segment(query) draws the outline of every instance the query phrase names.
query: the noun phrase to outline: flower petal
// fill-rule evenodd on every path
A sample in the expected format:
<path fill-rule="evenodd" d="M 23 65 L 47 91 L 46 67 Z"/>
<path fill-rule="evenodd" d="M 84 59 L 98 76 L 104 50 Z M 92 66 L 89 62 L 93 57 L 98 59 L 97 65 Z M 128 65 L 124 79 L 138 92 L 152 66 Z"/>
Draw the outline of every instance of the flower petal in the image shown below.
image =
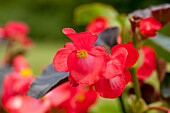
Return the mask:
<path fill-rule="evenodd" d="M 100 56 L 96 57 L 89 54 L 86 55 L 88 56 L 82 59 L 78 57 L 77 56 L 75 51 L 73 51 L 73 52 L 69 54 L 68 59 L 68 67 L 71 77 L 78 83 L 84 86 L 88 86 L 95 83 L 95 82 L 99 80 L 101 75 L 105 70 L 106 66 L 106 62 L 104 56 Z"/>
<path fill-rule="evenodd" d="M 131 74 L 129 70 L 127 69 L 126 68 L 122 74 L 123 77 L 127 85 L 131 80 Z"/>
<path fill-rule="evenodd" d="M 63 28 L 63 33 L 69 37 L 73 42 L 74 44 L 77 49 L 81 49 L 90 50 L 88 49 L 92 48 L 98 37 L 96 34 L 94 36 L 92 33 L 88 32 L 74 33 L 73 30 L 74 29 L 66 28 L 64 30 Z M 70 30 L 67 30 L 68 29 Z"/>
<path fill-rule="evenodd" d="M 122 73 L 123 73 L 123 72 L 125 68 L 126 61 L 128 53 L 126 49 L 122 47 L 121 47 L 117 49 L 116 49 L 111 57 L 111 60 L 108 61 L 107 64 L 106 70 L 104 74 L 103 75 L 106 79 L 110 79 Z"/>
<path fill-rule="evenodd" d="M 128 52 L 127 60 L 126 63 L 126 67 L 131 67 L 132 66 L 137 62 L 139 55 L 138 51 L 133 45 L 129 44 L 117 44 L 119 45 L 115 45 L 111 50 L 111 53 L 114 53 L 115 50 L 120 47 L 124 47 Z"/>
<path fill-rule="evenodd" d="M 70 34 L 75 34 L 76 32 L 71 28 L 64 28 L 62 31 L 65 35 Z"/>
<path fill-rule="evenodd" d="M 52 105 L 52 106 L 56 107 L 63 103 L 63 102 L 67 100 L 72 96 L 71 93 L 71 86 L 69 86 L 69 82 L 65 82 L 67 83 L 64 83 L 61 85 L 57 87 L 45 95 L 45 99 L 51 100 L 50 101 Z"/>
<path fill-rule="evenodd" d="M 65 48 L 66 48 L 72 51 L 76 49 L 73 43 L 71 42 L 69 42 L 65 44 L 64 47 Z"/>
<path fill-rule="evenodd" d="M 119 97 L 123 92 L 125 88 L 126 83 L 121 74 L 120 76 L 119 76 L 117 76 L 111 79 L 105 79 L 103 78 L 99 80 L 99 81 L 95 83 L 95 88 L 97 92 L 101 97 L 106 98 L 113 98 L 111 99 Z"/>
<path fill-rule="evenodd" d="M 106 54 L 106 49 L 105 51 L 104 47 L 99 46 L 96 46 L 92 47 L 88 53 L 94 56 L 101 56 Z"/>
<path fill-rule="evenodd" d="M 71 75 L 68 76 L 70 77 L 68 77 L 70 82 L 70 86 L 77 87 L 79 84 L 73 79 Z"/>
<path fill-rule="evenodd" d="M 71 51 L 69 49 L 65 48 L 61 48 L 56 54 L 53 60 L 53 65 L 56 70 L 62 72 L 67 72 L 68 71 L 67 62 L 68 55 L 69 55 Z"/>
<path fill-rule="evenodd" d="M 17 95 L 19 96 L 15 96 L 12 98 L 11 99 L 8 103 L 8 106 L 10 106 L 10 113 L 43 113 L 47 112 L 50 109 L 51 105 L 50 107 L 50 102 L 48 101 L 41 101 L 36 99 L 32 97 L 30 97 L 26 95 Z"/>
<path fill-rule="evenodd" d="M 103 31 L 106 27 L 107 23 L 107 20 L 106 19 L 102 17 L 97 17 L 99 18 L 96 18 L 89 23 L 86 29 L 88 31 L 92 33 L 99 33 Z"/>
<path fill-rule="evenodd" d="M 139 23 L 139 29 L 140 33 L 146 37 L 155 37 L 156 35 L 157 30 L 161 29 L 162 28 L 162 24 L 156 19 L 152 17 L 149 17 L 141 19 L 141 21 Z"/>
<path fill-rule="evenodd" d="M 22 55 L 19 55 L 15 57 L 13 61 L 13 66 L 15 70 L 15 71 L 19 72 L 23 69 L 29 68 L 29 66 L 25 59 Z"/>
<path fill-rule="evenodd" d="M 143 56 L 141 60 L 142 61 L 141 65 L 137 70 L 137 74 L 139 79 L 143 80 L 149 77 L 154 70 L 156 66 L 155 62 L 156 64 L 156 55 L 154 51 L 151 47 L 147 46 L 143 46 L 140 51 L 142 52 L 142 56 Z"/>

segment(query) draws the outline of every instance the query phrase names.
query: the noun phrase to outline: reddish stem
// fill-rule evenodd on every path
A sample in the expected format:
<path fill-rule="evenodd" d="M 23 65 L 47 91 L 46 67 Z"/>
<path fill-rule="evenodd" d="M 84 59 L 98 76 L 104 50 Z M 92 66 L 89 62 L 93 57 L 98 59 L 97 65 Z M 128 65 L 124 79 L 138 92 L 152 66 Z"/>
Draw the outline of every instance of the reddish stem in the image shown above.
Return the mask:
<path fill-rule="evenodd" d="M 12 41 L 9 41 L 7 47 L 5 57 L 4 63 L 6 64 L 10 64 L 11 63 L 12 53 L 13 44 Z"/>
<path fill-rule="evenodd" d="M 154 109 L 157 110 L 168 112 L 170 109 L 163 107 L 157 107 L 159 106 L 155 107 L 153 106 L 151 107 L 152 106 L 148 107 L 147 111 L 150 110 Z"/>

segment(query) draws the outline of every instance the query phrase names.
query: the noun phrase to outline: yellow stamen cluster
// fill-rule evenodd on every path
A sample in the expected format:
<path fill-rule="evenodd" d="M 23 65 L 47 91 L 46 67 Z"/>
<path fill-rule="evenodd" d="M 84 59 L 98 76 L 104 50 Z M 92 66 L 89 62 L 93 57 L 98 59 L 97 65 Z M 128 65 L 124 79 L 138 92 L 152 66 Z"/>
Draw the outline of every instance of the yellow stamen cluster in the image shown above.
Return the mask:
<path fill-rule="evenodd" d="M 77 52 L 77 56 L 82 59 L 87 57 L 87 51 L 85 50 L 80 50 L 78 51 Z"/>
<path fill-rule="evenodd" d="M 28 76 L 32 74 L 32 70 L 30 68 L 26 68 L 26 69 L 21 70 L 21 75 L 25 77 Z"/>
<path fill-rule="evenodd" d="M 47 96 L 42 96 L 44 97 L 40 98 L 40 100 L 44 100 L 46 97 Z"/>
<path fill-rule="evenodd" d="M 77 99 L 78 102 L 83 102 L 85 99 L 85 95 L 83 93 L 79 93 L 81 94 L 78 94 Z"/>

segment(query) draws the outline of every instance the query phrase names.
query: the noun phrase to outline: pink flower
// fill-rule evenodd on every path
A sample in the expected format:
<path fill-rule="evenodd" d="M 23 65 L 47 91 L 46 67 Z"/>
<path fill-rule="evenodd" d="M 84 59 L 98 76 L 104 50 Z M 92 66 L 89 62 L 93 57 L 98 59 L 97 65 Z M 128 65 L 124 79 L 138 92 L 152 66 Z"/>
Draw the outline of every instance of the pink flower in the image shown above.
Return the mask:
<path fill-rule="evenodd" d="M 147 37 L 145 38 L 150 37 L 155 37 L 156 36 L 156 32 L 162 28 L 162 25 L 159 21 L 152 17 L 146 17 L 148 18 L 144 18 L 140 20 L 139 25 L 139 30 L 142 36 Z"/>
<path fill-rule="evenodd" d="M 105 61 L 106 52 L 104 48 L 99 46 L 97 46 L 93 47 L 93 46 L 97 39 L 98 38 L 96 34 L 93 35 L 92 33 L 88 32 L 76 33 L 73 29 L 69 28 L 65 28 L 64 30 L 63 28 L 63 33 L 69 37 L 73 42 L 73 43 L 70 42 L 65 44 L 64 48 L 61 48 L 56 54 L 53 60 L 53 65 L 55 69 L 61 72 L 65 72 L 69 71 L 70 74 L 69 77 L 76 82 L 82 85 L 87 86 L 91 85 L 98 81 L 101 77 L 101 74 L 104 73 L 106 66 L 106 59 Z"/>
<path fill-rule="evenodd" d="M 86 30 L 87 31 L 88 31 L 92 33 L 99 33 L 103 31 L 105 29 L 106 29 L 107 24 L 107 20 L 103 17 L 99 17 L 94 19 L 87 25 Z"/>
<path fill-rule="evenodd" d="M 101 96 L 105 98 L 116 98 L 122 94 L 124 90 L 126 85 L 130 80 L 131 82 L 131 75 L 129 71 L 125 68 L 133 66 L 136 62 L 138 60 L 139 54 L 136 48 L 134 47 L 130 44 L 120 44 L 115 46 L 111 49 L 111 55 L 113 56 L 108 56 L 108 58 L 107 67 L 105 72 L 103 75 L 104 77 L 94 84 L 96 90 L 99 94 Z"/>
<path fill-rule="evenodd" d="M 150 47 L 148 46 L 144 46 L 140 49 L 141 53 L 141 56 L 139 60 L 140 64 L 138 65 L 140 65 L 138 69 L 137 70 L 137 74 L 139 79 L 142 80 L 146 79 L 147 78 L 151 75 L 154 70 L 156 66 L 156 55 L 155 51 Z"/>

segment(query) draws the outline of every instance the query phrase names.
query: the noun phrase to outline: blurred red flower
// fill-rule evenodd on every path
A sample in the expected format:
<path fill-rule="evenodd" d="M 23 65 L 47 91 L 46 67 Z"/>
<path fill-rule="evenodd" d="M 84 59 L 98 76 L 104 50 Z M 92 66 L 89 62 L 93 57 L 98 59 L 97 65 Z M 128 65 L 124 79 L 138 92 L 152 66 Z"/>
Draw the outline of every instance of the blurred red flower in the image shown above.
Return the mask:
<path fill-rule="evenodd" d="M 159 21 L 152 17 L 146 17 L 148 18 L 144 18 L 140 20 L 139 25 L 139 30 L 141 35 L 146 38 L 149 37 L 155 37 L 158 30 L 160 30 L 162 27 L 162 25 Z"/>
<path fill-rule="evenodd" d="M 17 41 L 23 44 L 24 45 L 28 46 L 32 44 L 32 40 L 31 39 L 27 37 L 27 35 L 29 32 L 29 27 L 24 22 L 14 21 L 10 21 L 5 25 L 7 26 L 4 26 L 2 30 L 0 30 L 4 32 L 0 32 L 1 35 L 6 38 L 13 41 Z"/>
<path fill-rule="evenodd" d="M 148 46 L 144 46 L 140 49 L 141 55 L 141 56 L 139 60 L 139 68 L 137 70 L 137 75 L 140 80 L 143 80 L 147 78 L 151 75 L 154 70 L 156 66 L 156 54 L 154 50 L 150 47 Z"/>
<path fill-rule="evenodd" d="M 98 17 L 94 19 L 87 25 L 86 30 L 87 31 L 91 32 L 92 33 L 99 33 L 106 29 L 107 25 L 107 21 L 106 18 L 102 17 Z"/>
<path fill-rule="evenodd" d="M 88 32 L 76 33 L 73 29 L 69 28 L 65 28 L 64 30 L 63 28 L 63 33 L 69 37 L 73 42 L 66 43 L 65 47 L 60 49 L 56 54 L 53 60 L 53 65 L 55 69 L 61 72 L 65 72 L 69 71 L 70 75 L 69 76 L 78 83 L 85 86 L 88 86 L 93 84 L 100 79 L 101 75 L 105 70 L 106 66 L 105 55 L 106 57 L 106 51 L 103 47 L 97 46 L 93 47 L 93 46 L 97 39 L 98 38 L 96 34 L 93 35 L 92 33 Z"/>
<path fill-rule="evenodd" d="M 34 79 L 33 75 L 32 77 L 32 72 L 28 65 L 23 56 L 17 56 L 14 58 L 14 62 L 13 64 L 14 68 L 14 72 L 8 74 L 5 78 L 3 82 L 2 93 L 2 104 L 3 106 L 8 112 L 13 113 L 44 113 L 48 110 L 49 106 L 50 105 L 48 101 L 41 101 L 31 97 L 27 96 L 26 93 L 28 90 L 31 84 Z"/>
<path fill-rule="evenodd" d="M 68 84 L 70 83 L 65 83 L 66 86 L 67 84 L 68 90 L 67 92 L 70 92 L 70 94 L 69 98 L 59 105 L 59 108 L 62 109 L 66 110 L 67 113 L 87 113 L 87 112 L 90 107 L 91 106 L 95 103 L 97 99 L 97 95 L 93 88 L 91 87 L 93 86 L 87 87 L 81 87 L 83 86 L 73 87 Z M 60 93 L 59 91 L 58 93 Z"/>

